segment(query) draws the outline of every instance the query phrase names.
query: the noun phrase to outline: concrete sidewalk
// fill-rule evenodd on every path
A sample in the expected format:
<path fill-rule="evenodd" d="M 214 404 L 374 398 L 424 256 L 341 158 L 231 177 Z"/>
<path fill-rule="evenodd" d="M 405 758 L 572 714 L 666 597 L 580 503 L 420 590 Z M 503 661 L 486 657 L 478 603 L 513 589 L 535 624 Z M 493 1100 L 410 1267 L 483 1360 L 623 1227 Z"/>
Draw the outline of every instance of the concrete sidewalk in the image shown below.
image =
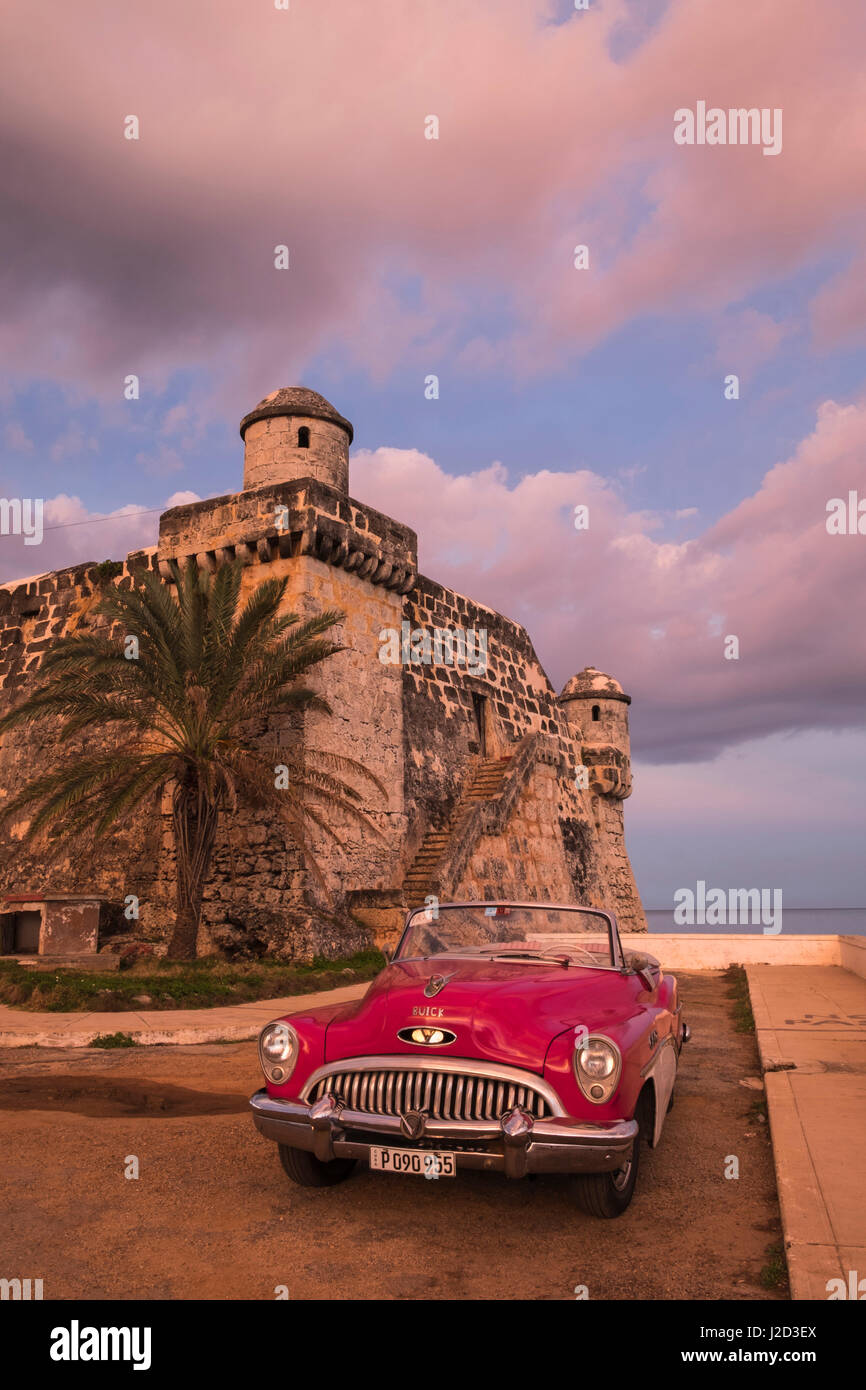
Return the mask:
<path fill-rule="evenodd" d="M 863 1175 L 866 1170 L 866 980 L 838 966 L 788 966 L 756 965 L 746 968 L 763 1069 L 792 1295 L 797 1300 L 828 1298 L 828 1280 L 843 1279 L 847 1291 L 850 1271 L 857 1271 L 856 1280 L 866 1279 L 866 1206 Z"/>
<path fill-rule="evenodd" d="M 345 1002 L 361 997 L 369 986 L 369 981 L 333 990 L 229 1006 L 198 1009 L 129 1012 L 72 1013 L 29 1012 L 0 1005 L 0 1047 L 40 1046 L 58 1048 L 87 1046 L 97 1035 L 121 1032 L 130 1035 L 141 1045 L 188 1044 L 254 1039 L 267 1022 L 282 1015 L 314 1007 Z"/>

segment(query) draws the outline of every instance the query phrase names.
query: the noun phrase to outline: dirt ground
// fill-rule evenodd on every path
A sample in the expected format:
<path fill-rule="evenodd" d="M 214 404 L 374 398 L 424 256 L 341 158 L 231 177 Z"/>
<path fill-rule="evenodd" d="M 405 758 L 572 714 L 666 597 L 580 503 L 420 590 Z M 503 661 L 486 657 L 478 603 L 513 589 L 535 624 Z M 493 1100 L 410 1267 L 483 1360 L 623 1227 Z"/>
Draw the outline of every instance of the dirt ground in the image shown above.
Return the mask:
<path fill-rule="evenodd" d="M 614 1221 L 594 1220 L 575 1207 L 567 1178 L 546 1177 L 516 1182 L 474 1171 L 438 1181 L 371 1173 L 361 1166 L 345 1184 L 324 1191 L 295 1188 L 282 1173 L 275 1145 L 256 1134 L 245 1102 L 261 1081 L 254 1044 L 149 1047 L 122 1051 L 17 1049 L 0 1052 L 0 1277 L 43 1278 L 45 1299 L 274 1299 L 277 1286 L 286 1286 L 290 1299 L 439 1299 L 554 1300 L 575 1298 L 575 1286 L 586 1285 L 590 1299 L 762 1299 L 787 1297 L 786 1288 L 764 1289 L 759 1278 L 781 1230 L 767 1125 L 756 1118 L 756 1092 L 739 1086 L 739 1079 L 760 1074 L 754 1038 L 734 1032 L 725 983 L 720 971 L 678 976 L 692 1039 L 683 1055 L 676 1096 L 658 1151 L 643 1150 L 637 1193 L 627 1214 Z M 723 1176 L 730 1154 L 739 1159 L 739 1180 Z M 123 1176 L 130 1155 L 139 1158 L 139 1179 Z"/>

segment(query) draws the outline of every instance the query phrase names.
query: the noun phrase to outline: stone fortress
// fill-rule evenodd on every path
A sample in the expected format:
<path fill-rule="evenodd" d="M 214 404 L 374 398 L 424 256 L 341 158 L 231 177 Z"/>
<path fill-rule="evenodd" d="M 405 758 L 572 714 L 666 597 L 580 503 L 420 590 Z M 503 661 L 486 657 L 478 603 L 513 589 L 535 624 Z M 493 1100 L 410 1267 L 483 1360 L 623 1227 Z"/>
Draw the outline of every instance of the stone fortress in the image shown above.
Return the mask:
<path fill-rule="evenodd" d="M 192 557 L 206 571 L 239 557 L 244 564 L 243 595 L 269 574 L 288 577 L 287 607 L 305 617 L 328 607 L 346 614 L 334 636 L 346 648 L 320 666 L 315 681 L 334 713 L 308 715 L 301 735 L 306 757 L 321 748 L 342 752 L 362 762 L 382 782 L 385 794 L 364 786 L 364 808 L 380 834 L 339 813 L 328 813 L 343 845 L 318 832 L 311 835 L 327 892 L 263 812 L 244 808 L 223 820 L 203 909 L 204 948 L 285 957 L 336 956 L 395 938 L 408 908 L 436 895 L 441 901 L 498 898 L 576 902 L 614 910 L 624 931 L 647 929 L 624 841 L 623 802 L 631 790 L 627 695 L 613 678 L 587 666 L 556 695 L 522 626 L 419 573 L 416 533 L 349 495 L 349 451 L 354 429 L 321 395 L 303 388 L 285 388 L 267 397 L 242 420 L 243 491 L 173 508 L 160 518 L 158 545 L 129 555 L 123 564 L 83 564 L 0 588 L 0 711 L 23 695 L 47 647 L 60 636 L 98 624 L 94 611 L 107 584 L 130 587 L 148 567 L 171 583 L 168 561 Z M 175 900 L 168 797 L 88 855 L 57 844 L 51 852 L 20 845 L 21 827 L 5 827 L 0 845 L 0 951 L 38 949 L 54 953 L 117 949 L 130 938 L 158 944 L 170 935 Z M 43 728 L 6 734 L 0 748 L 0 803 L 39 769 L 74 754 Z M 132 896 L 137 917 L 122 910 Z"/>

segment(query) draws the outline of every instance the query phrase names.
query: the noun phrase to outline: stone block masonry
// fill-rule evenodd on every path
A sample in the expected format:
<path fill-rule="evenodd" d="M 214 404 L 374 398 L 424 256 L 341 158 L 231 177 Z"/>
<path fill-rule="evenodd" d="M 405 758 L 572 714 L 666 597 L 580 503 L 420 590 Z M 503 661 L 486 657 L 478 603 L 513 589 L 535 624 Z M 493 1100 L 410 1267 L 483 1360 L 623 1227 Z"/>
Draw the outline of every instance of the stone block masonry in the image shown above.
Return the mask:
<path fill-rule="evenodd" d="M 404 915 L 406 881 L 443 878 L 451 898 L 502 897 L 580 902 L 617 911 L 624 931 L 646 930 L 624 842 L 622 805 L 631 788 L 627 697 L 615 680 L 588 666 L 557 696 L 523 627 L 418 573 L 415 532 L 348 495 L 348 450 L 353 428 L 324 398 L 300 387 L 267 396 L 241 423 L 245 447 L 244 491 L 170 509 L 160 519 L 159 544 L 116 565 L 84 565 L 0 587 L 0 712 L 25 693 L 49 644 L 62 635 L 95 627 L 98 599 L 107 584 L 130 587 L 145 568 L 172 582 L 169 562 L 193 556 L 203 570 L 241 559 L 244 595 L 269 574 L 287 578 L 286 608 L 305 617 L 330 607 L 346 614 L 335 636 L 344 649 L 319 668 L 314 679 L 334 715 L 310 714 L 297 736 L 307 758 L 320 749 L 345 753 L 365 765 L 383 784 L 384 794 L 364 789 L 364 804 L 378 834 L 339 814 L 330 816 L 343 844 L 339 848 L 321 831 L 310 836 L 328 887 L 323 892 L 298 853 L 263 813 L 242 809 L 223 823 L 204 904 L 205 947 L 288 958 L 343 954 L 391 936 Z M 71 854 L 59 838 L 42 849 L 22 849 L 19 828 L 6 826 L 0 848 L 0 893 L 91 894 L 118 905 L 133 893 L 141 907 L 124 932 L 158 944 L 170 934 L 174 901 L 173 854 L 168 801 L 149 808 L 89 855 Z M 115 735 L 100 735 L 63 748 L 45 725 L 36 732 L 6 734 L 0 747 L 0 804 L 33 774 Z M 397 664 L 382 660 L 383 635 L 406 625 L 413 631 L 484 633 L 484 663 L 415 659 L 411 650 Z"/>

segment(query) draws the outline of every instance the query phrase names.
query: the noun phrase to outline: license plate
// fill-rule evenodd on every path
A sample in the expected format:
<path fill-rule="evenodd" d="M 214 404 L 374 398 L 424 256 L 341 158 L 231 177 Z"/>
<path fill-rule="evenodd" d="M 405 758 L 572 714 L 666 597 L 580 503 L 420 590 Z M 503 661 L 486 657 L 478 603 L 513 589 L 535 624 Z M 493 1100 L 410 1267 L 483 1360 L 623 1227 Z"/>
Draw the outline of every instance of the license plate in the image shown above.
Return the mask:
<path fill-rule="evenodd" d="M 456 1155 L 450 1152 L 428 1151 L 417 1151 L 394 1147 L 372 1147 L 370 1153 L 370 1168 L 386 1172 L 421 1176 L 431 1179 L 446 1177 L 454 1177 L 456 1173 Z"/>

